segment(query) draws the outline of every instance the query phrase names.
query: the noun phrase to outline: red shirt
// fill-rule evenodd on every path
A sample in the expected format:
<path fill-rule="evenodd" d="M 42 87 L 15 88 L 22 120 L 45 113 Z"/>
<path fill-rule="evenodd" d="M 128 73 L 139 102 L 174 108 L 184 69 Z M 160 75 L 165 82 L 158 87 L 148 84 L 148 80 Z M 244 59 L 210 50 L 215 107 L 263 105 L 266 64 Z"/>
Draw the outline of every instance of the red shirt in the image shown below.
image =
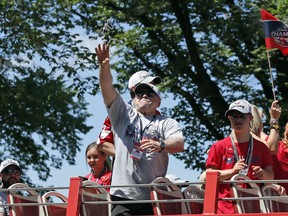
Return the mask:
<path fill-rule="evenodd" d="M 97 178 L 92 174 L 94 173 L 90 173 L 85 176 L 88 180 L 93 181 L 99 184 L 100 185 L 111 185 L 112 171 L 110 169 L 106 169 L 105 173 L 99 178 Z M 110 192 L 110 188 L 104 188 L 109 192 Z"/>
<path fill-rule="evenodd" d="M 113 133 L 111 129 L 112 125 L 111 127 L 111 122 L 109 118 L 107 117 L 104 122 L 103 125 L 103 126 L 99 135 L 99 137 L 97 141 L 97 144 L 100 145 L 104 143 L 105 142 L 109 142 L 113 144 L 114 142 L 114 138 Z"/>
<path fill-rule="evenodd" d="M 223 170 L 232 169 L 235 163 L 234 160 L 234 153 L 230 137 L 227 137 L 213 144 L 208 154 L 208 157 L 206 163 L 206 168 L 210 168 L 212 166 L 217 168 L 215 169 Z M 254 144 L 251 164 L 249 168 L 247 176 L 252 179 L 254 179 L 252 175 L 252 166 L 259 166 L 263 169 L 267 167 L 272 165 L 272 161 L 268 147 L 260 141 L 253 138 L 253 142 Z M 223 214 L 234 213 L 234 209 L 232 201 L 218 201 L 218 214 Z M 220 184 L 219 191 L 219 198 L 230 198 L 230 188 L 229 184 Z M 249 144 L 248 142 L 244 143 L 235 143 L 239 156 L 244 156 L 246 159 Z"/>
<path fill-rule="evenodd" d="M 284 143 L 283 141 L 280 141 L 278 145 L 278 150 L 276 154 L 274 155 L 272 155 L 273 164 L 274 178 L 276 180 L 284 179 L 288 179 L 288 149 Z M 286 190 L 287 193 L 288 191 L 288 183 L 279 183 L 279 185 L 283 186 Z"/>

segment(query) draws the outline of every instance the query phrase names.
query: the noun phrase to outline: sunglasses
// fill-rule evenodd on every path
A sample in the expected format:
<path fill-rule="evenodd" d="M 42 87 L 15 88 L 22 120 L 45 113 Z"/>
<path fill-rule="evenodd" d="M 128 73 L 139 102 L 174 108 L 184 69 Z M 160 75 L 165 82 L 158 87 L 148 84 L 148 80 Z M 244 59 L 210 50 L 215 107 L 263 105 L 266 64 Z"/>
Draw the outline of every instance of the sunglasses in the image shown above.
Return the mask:
<path fill-rule="evenodd" d="M 239 120 L 237 119 L 243 120 L 247 119 L 247 115 L 243 114 L 231 114 L 230 117 L 235 120 Z"/>
<path fill-rule="evenodd" d="M 11 174 L 17 175 L 17 176 L 21 174 L 21 170 L 15 169 L 7 169 L 9 170 L 5 170 L 1 173 L 7 175 L 13 175 Z"/>
<path fill-rule="evenodd" d="M 156 93 L 152 91 L 142 91 L 135 93 L 137 95 L 135 96 L 142 97 L 145 95 L 149 97 L 151 97 L 151 98 L 156 96 Z"/>

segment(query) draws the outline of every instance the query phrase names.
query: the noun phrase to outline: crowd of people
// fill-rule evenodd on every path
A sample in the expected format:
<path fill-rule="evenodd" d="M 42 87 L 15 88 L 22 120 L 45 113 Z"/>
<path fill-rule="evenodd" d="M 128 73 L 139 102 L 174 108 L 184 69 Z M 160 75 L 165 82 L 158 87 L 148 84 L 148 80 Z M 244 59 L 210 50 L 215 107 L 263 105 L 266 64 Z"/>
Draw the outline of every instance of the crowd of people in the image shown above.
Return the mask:
<path fill-rule="evenodd" d="M 111 155 L 115 157 L 115 165 L 118 171 L 119 166 L 124 167 L 128 165 L 133 170 L 123 174 L 129 175 L 130 181 L 123 181 L 119 172 L 113 170 L 112 180 L 112 184 L 126 184 L 149 183 L 154 179 L 147 179 L 146 176 L 140 177 L 144 173 L 145 167 L 152 168 L 148 164 L 143 162 L 149 158 L 150 151 L 155 152 L 155 150 L 159 152 L 173 153 L 183 151 L 183 136 L 180 128 L 177 122 L 174 127 L 177 135 L 177 139 L 168 138 L 165 134 L 162 137 L 163 130 L 153 126 L 155 118 L 161 115 L 157 110 L 160 105 L 160 93 L 156 85 L 160 83 L 161 79 L 154 77 L 148 74 L 141 78 L 141 72 L 136 73 L 129 79 L 129 87 L 132 101 L 127 103 L 122 99 L 112 85 L 112 77 L 109 65 L 109 46 L 104 44 L 96 47 L 96 52 L 100 66 L 99 79 L 101 88 L 103 92 L 103 98 L 109 114 L 112 119 L 107 118 L 104 123 L 103 129 L 97 143 L 102 150 L 110 149 Z M 254 105 L 245 100 L 237 100 L 231 104 L 225 114 L 231 125 L 231 134 L 227 137 L 213 144 L 209 150 L 206 165 L 206 170 L 217 170 L 220 174 L 220 180 L 228 180 L 234 175 L 238 173 L 245 175 L 252 179 L 270 180 L 275 179 L 287 179 L 286 171 L 285 156 L 288 131 L 286 127 L 283 139 L 279 143 L 279 120 L 281 113 L 281 109 L 277 100 L 273 102 L 270 109 L 270 130 L 268 135 L 263 132 L 263 112 Z M 112 211 L 112 215 L 135 215 L 152 212 L 151 208 L 146 205 L 137 212 L 133 207 L 114 205 Z M 120 189 L 116 189 L 111 193 L 113 200 L 138 199 L 145 199 L 145 196 L 139 196 L 135 195 L 141 190 L 135 188 L 134 196 L 131 196 L 132 191 L 127 191 Z M 218 207 L 218 214 L 235 213 L 232 201 L 220 201 Z M 230 197 L 230 185 L 221 184 L 219 194 L 219 198 Z M 142 139 L 147 126 L 148 128 L 153 127 L 154 132 L 150 135 L 150 139 Z M 285 184 L 280 184 L 279 191 L 284 194 L 287 189 Z M 134 78 L 140 74 L 140 78 L 132 86 L 130 80 Z M 154 101 L 156 106 L 150 113 L 148 104 L 153 105 Z M 158 164 L 154 162 L 154 170 L 157 171 Z M 162 168 L 166 173 L 168 162 Z M 137 167 L 141 162 L 143 165 L 140 171 Z M 201 176 L 201 180 L 205 180 L 205 172 Z M 159 176 L 165 176 L 165 173 L 158 173 Z M 134 167 L 129 165 L 129 162 L 133 163 Z M 130 156 L 133 160 L 127 160 Z M 137 173 L 134 179 L 132 175 Z M 147 212 L 142 211 L 146 208 Z M 139 121 L 135 121 L 138 117 Z M 146 121 L 146 125 L 142 123 Z M 171 146 L 168 150 L 167 146 Z M 284 169 L 280 173 L 280 169 Z M 132 145 L 129 145 L 129 140 Z M 112 124 L 114 133 L 112 131 Z"/>
<path fill-rule="evenodd" d="M 163 115 L 157 110 L 161 104 L 161 95 L 157 86 L 162 81 L 160 77 L 152 75 L 145 71 L 138 71 L 130 77 L 128 86 L 132 100 L 126 102 L 112 85 L 113 79 L 110 69 L 109 45 L 100 44 L 95 48 L 99 65 L 99 81 L 105 106 L 109 115 L 105 120 L 97 141 L 88 145 L 85 152 L 86 161 L 92 171 L 85 176 L 88 180 L 93 181 L 101 185 L 126 185 L 149 184 L 156 178 L 165 176 L 168 168 L 168 154 L 184 151 L 184 139 L 181 127 L 176 120 Z M 283 140 L 279 134 L 279 119 L 281 115 L 281 109 L 277 100 L 273 101 L 270 108 L 270 130 L 267 135 L 263 130 L 263 110 L 245 100 L 237 100 L 231 103 L 225 114 L 230 123 L 231 129 L 230 135 L 214 143 L 209 150 L 206 165 L 206 170 L 218 170 L 221 180 L 228 180 L 234 175 L 239 173 L 247 176 L 252 179 L 268 180 L 277 179 L 288 179 L 288 122 L 286 125 Z M 150 200 L 149 188 L 133 186 L 131 187 L 116 187 L 106 188 L 110 194 L 112 201 L 141 200 Z M 11 185 L 20 181 L 21 169 L 17 161 L 9 159 L 1 163 L 0 170 L 2 181 L 2 188 L 7 188 Z M 153 215 L 152 205 L 148 203 L 136 204 L 112 204 L 112 216 L 129 215 Z M 218 214 L 234 213 L 233 201 L 221 200 L 218 203 Z M 230 198 L 230 184 L 220 184 L 219 198 Z M 288 190 L 288 183 L 279 183 L 279 189 L 284 195 Z M 0 203 L 8 202 L 6 192 L 0 192 Z M 0 216 L 7 216 L 7 208 L 0 207 Z M 205 171 L 199 179 L 205 181 Z M 113 158 L 112 163 L 108 164 L 107 159 Z"/>

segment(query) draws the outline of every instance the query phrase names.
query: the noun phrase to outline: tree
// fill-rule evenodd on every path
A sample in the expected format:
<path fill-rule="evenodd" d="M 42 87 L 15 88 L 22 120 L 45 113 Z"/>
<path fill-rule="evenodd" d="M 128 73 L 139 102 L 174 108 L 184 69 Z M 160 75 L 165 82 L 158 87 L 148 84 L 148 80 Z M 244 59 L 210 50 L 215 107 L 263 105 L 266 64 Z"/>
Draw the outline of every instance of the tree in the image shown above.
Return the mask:
<path fill-rule="evenodd" d="M 87 104 L 84 100 L 80 90 L 88 87 L 79 83 L 81 77 L 70 75 L 75 71 L 79 71 L 78 67 L 86 62 L 79 62 L 77 58 L 72 68 L 70 53 L 77 49 L 77 34 L 72 34 L 61 27 L 61 23 L 53 13 L 58 13 L 57 8 L 51 6 L 43 7 L 34 2 L 28 1 L 24 2 L 2 1 L 0 15 L 1 19 L 0 50 L 0 99 L 1 159 L 13 158 L 19 161 L 24 174 L 28 168 L 35 170 L 41 180 L 46 180 L 50 175 L 50 167 L 61 168 L 64 159 L 70 164 L 75 164 L 75 157 L 82 144 L 80 134 L 85 134 L 92 128 L 85 123 L 90 115 L 87 111 Z M 44 18 L 49 11 L 51 20 Z M 69 77 L 74 86 L 69 85 Z M 94 79 L 86 77 L 86 81 Z M 24 176 L 27 182 L 31 180 Z M 70 49 L 63 49 L 66 45 Z"/>
<path fill-rule="evenodd" d="M 230 102 L 238 98 L 243 98 L 267 110 L 273 99 L 270 78 L 265 50 L 263 29 L 260 20 L 260 8 L 263 7 L 278 18 L 283 20 L 287 11 L 284 1 L 249 0 L 231 1 L 186 1 L 182 0 L 158 1 L 153 0 L 121 1 L 112 0 L 94 1 L 89 0 L 57 1 L 46 2 L 42 0 L 37 1 L 20 1 L 8 4 L 1 3 L 1 19 L 6 21 L 1 24 L 1 52 L 0 57 L 6 61 L 16 59 L 22 64 L 38 58 L 49 65 L 50 70 L 41 67 L 31 71 L 42 70 L 63 84 L 69 83 L 69 88 L 81 97 L 85 91 L 94 94 L 98 91 L 98 79 L 93 76 L 85 76 L 83 72 L 97 69 L 94 52 L 83 46 L 81 36 L 77 33 L 85 30 L 91 41 L 102 38 L 111 44 L 115 48 L 113 68 L 118 74 L 119 91 L 125 91 L 124 86 L 131 74 L 138 70 L 143 69 L 150 71 L 162 77 L 164 81 L 160 90 L 173 94 L 173 99 L 179 103 L 172 109 L 163 111 L 175 118 L 183 125 L 187 147 L 184 153 L 178 154 L 177 157 L 185 162 L 187 167 L 194 169 L 203 169 L 205 158 L 205 151 L 213 142 L 226 136 L 229 132 L 229 126 L 224 116 Z M 274 81 L 277 91 L 277 98 L 281 100 L 283 112 L 281 119 L 281 125 L 286 123 L 288 115 L 284 112 L 287 108 L 287 60 L 277 50 L 271 53 Z M 22 75 L 17 70 L 18 77 L 22 82 Z M 26 58 L 18 59 L 24 53 Z"/>

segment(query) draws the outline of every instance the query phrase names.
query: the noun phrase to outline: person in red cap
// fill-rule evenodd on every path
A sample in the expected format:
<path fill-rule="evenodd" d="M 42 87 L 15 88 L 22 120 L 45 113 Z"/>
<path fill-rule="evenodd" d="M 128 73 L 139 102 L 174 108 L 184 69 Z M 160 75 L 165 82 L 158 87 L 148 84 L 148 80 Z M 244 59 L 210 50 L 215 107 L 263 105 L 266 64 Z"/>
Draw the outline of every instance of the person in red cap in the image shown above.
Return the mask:
<path fill-rule="evenodd" d="M 20 182 L 21 174 L 21 170 L 20 166 L 18 162 L 12 159 L 5 159 L 0 165 L 0 176 L 2 180 L 2 184 L 1 187 L 2 189 L 6 189 L 10 187 L 12 185 Z M 7 192 L 3 191 L 5 192 L 0 192 L 0 216 L 8 216 L 9 214 L 9 209 L 10 208 L 1 206 L 1 204 L 3 204 L 7 203 Z"/>
<path fill-rule="evenodd" d="M 225 114 L 225 116 L 229 119 L 232 130 L 230 135 L 212 145 L 208 153 L 208 157 L 206 161 L 206 170 L 217 170 L 220 174 L 220 180 L 228 180 L 237 173 L 247 175 L 250 179 L 267 180 L 271 180 L 275 177 L 272 168 L 272 159 L 268 147 L 258 139 L 253 138 L 250 132 L 249 123 L 253 120 L 251 105 L 245 100 L 237 100 L 231 104 Z M 230 214 L 235 213 L 232 201 L 226 200 L 218 200 L 218 214 Z M 219 198 L 227 198 L 231 197 L 230 192 L 230 186 L 228 183 L 219 185 Z"/>

